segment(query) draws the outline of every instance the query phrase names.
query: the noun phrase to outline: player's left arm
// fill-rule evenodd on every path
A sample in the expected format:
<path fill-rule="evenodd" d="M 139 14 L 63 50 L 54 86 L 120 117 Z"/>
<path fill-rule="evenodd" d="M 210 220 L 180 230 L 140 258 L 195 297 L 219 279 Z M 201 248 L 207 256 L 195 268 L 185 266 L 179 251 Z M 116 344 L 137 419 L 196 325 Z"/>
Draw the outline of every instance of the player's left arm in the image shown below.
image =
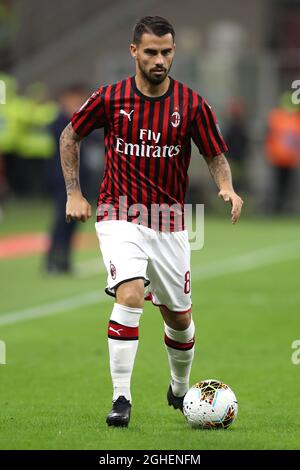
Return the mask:
<path fill-rule="evenodd" d="M 207 163 L 210 172 L 219 189 L 219 196 L 226 202 L 230 202 L 232 207 L 231 214 L 231 218 L 233 225 L 237 222 L 240 216 L 243 203 L 242 199 L 236 194 L 233 188 L 231 170 L 228 162 L 224 154 L 228 149 L 216 120 L 216 117 L 211 107 L 206 100 L 197 95 L 195 112 L 191 124 L 191 135 L 200 152 L 204 157 Z"/>
<path fill-rule="evenodd" d="M 233 224 L 237 223 L 241 213 L 243 202 L 242 198 L 236 194 L 233 187 L 232 180 L 232 176 L 230 166 L 224 154 L 216 155 L 218 156 L 208 157 L 204 157 L 207 163 L 210 172 L 219 190 L 218 196 L 226 202 L 230 202 L 232 207 L 231 214 L 231 220 Z"/>

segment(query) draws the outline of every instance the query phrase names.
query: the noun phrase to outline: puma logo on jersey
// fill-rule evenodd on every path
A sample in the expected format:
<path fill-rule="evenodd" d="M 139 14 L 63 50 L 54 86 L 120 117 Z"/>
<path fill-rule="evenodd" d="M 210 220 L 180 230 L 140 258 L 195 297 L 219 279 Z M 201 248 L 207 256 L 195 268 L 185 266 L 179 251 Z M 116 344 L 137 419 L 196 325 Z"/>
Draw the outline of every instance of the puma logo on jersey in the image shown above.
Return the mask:
<path fill-rule="evenodd" d="M 120 336 L 121 336 L 120 332 L 124 330 L 122 329 L 116 330 L 110 326 L 109 329 L 110 330 L 119 335 Z"/>
<path fill-rule="evenodd" d="M 127 116 L 128 120 L 131 121 L 131 114 L 135 111 L 133 110 L 128 113 L 124 110 L 122 108 L 120 111 L 120 114 Z"/>

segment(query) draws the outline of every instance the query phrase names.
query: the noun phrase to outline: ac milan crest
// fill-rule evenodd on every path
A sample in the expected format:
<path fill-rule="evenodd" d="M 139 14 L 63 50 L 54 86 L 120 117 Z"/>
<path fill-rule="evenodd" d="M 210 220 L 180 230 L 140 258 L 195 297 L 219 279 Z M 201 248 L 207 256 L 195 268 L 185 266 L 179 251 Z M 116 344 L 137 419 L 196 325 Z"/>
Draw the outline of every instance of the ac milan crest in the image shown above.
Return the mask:
<path fill-rule="evenodd" d="M 116 278 L 116 269 L 114 265 L 115 264 L 112 264 L 111 260 L 110 262 L 110 273 L 113 280 L 117 279 Z"/>
<path fill-rule="evenodd" d="M 178 111 L 174 111 L 172 115 L 171 116 L 171 123 L 173 127 L 178 127 L 180 123 L 181 119 L 180 115 Z"/>

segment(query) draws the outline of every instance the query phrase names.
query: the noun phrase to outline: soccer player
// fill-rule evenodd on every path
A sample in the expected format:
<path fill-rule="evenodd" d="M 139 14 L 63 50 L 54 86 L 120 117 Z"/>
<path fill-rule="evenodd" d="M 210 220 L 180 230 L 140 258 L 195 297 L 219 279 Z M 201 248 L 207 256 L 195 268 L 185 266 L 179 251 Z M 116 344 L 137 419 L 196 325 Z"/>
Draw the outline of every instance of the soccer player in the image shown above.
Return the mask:
<path fill-rule="evenodd" d="M 154 305 L 158 305 L 164 321 L 165 342 L 170 368 L 171 381 L 167 393 L 168 404 L 182 411 L 184 395 L 189 388 L 189 379 L 194 353 L 195 328 L 191 311 L 190 249 L 187 231 L 184 227 L 184 200 L 188 179 L 187 173 L 190 160 L 192 139 L 205 159 L 219 190 L 219 196 L 232 205 L 231 216 L 232 224 L 238 220 L 243 202 L 233 189 L 230 167 L 224 155 L 227 148 L 218 127 L 214 113 L 207 101 L 185 85 L 170 77 L 169 73 L 175 53 L 174 29 L 166 19 L 157 16 L 141 18 L 135 26 L 130 51 L 136 65 L 136 75 L 107 86 L 100 86 L 74 116 L 61 135 L 61 162 L 67 190 L 66 218 L 85 221 L 91 216 L 91 206 L 81 193 L 78 173 L 80 140 L 97 128 L 105 127 L 105 169 L 98 202 L 96 229 L 104 262 L 108 273 L 106 292 L 116 298 L 108 326 L 108 342 L 113 389 L 112 408 L 105 421 L 111 426 L 128 426 L 131 410 L 130 381 L 138 345 L 140 317 L 143 311 L 145 286 L 149 288 L 149 295 Z"/>

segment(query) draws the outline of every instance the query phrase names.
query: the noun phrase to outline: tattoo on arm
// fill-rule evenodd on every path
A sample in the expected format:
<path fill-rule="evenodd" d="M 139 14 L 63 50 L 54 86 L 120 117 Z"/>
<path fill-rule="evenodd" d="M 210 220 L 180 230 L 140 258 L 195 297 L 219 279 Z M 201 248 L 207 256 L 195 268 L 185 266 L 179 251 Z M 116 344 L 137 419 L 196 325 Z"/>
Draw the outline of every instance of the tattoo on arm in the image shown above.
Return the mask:
<path fill-rule="evenodd" d="M 68 195 L 77 190 L 80 191 L 79 172 L 80 148 L 80 142 L 81 138 L 73 131 L 72 125 L 70 122 L 67 127 L 63 131 L 60 138 L 60 150 L 61 164 L 66 186 L 66 190 Z"/>
<path fill-rule="evenodd" d="M 210 172 L 213 178 L 219 189 L 224 188 L 232 190 L 232 179 L 231 170 L 228 162 L 224 154 L 220 154 L 220 155 L 212 157 L 206 157 L 205 159 L 207 163 Z"/>

